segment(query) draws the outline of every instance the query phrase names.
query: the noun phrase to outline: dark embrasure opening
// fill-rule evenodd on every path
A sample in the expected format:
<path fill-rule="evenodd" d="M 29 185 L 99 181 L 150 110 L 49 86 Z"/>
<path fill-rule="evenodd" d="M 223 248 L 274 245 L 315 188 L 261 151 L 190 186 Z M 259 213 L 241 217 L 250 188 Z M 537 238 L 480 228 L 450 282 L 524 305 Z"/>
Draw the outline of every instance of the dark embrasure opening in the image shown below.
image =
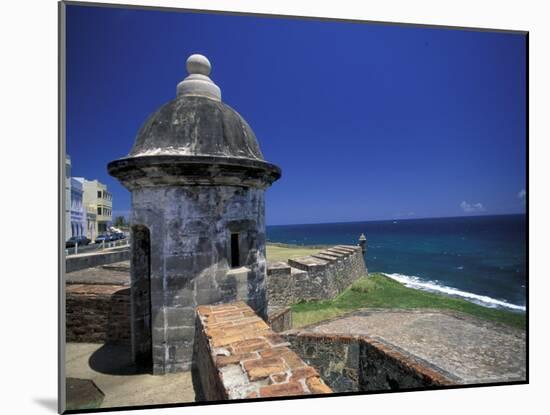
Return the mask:
<path fill-rule="evenodd" d="M 240 266 L 239 240 L 239 234 L 237 233 L 232 233 L 231 236 L 231 267 L 235 268 Z"/>

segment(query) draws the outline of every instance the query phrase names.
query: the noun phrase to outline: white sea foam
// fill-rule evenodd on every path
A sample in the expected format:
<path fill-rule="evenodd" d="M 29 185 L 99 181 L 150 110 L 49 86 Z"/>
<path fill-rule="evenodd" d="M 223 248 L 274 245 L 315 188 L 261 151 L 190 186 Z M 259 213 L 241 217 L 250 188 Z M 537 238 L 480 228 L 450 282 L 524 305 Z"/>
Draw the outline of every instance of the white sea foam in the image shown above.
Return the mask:
<path fill-rule="evenodd" d="M 410 276 L 397 273 L 384 273 L 384 275 L 401 283 L 410 288 L 439 293 L 443 293 L 450 296 L 459 297 L 469 301 L 486 307 L 495 308 L 506 308 L 518 311 L 526 311 L 526 307 L 509 303 L 503 300 L 499 300 L 486 296 L 476 294 L 464 291 L 451 287 L 446 286 L 433 281 L 426 281 L 414 276 Z"/>

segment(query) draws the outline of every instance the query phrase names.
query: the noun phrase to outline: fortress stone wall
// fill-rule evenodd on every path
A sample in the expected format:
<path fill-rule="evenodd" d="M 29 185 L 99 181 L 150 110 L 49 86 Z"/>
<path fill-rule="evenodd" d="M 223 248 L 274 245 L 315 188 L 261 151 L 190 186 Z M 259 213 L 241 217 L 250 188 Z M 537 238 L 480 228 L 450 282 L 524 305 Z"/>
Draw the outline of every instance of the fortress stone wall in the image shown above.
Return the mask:
<path fill-rule="evenodd" d="M 109 343 L 130 343 L 131 337 L 131 316 L 130 267 L 128 261 L 83 269 L 66 274 L 66 340 L 70 342 Z M 228 271 L 228 276 L 232 276 L 237 286 L 229 283 L 224 286 L 222 303 L 234 301 L 238 298 L 244 301 L 248 299 L 246 289 L 239 289 L 246 286 L 248 272 L 245 266 Z M 268 308 L 267 322 L 274 332 L 278 332 L 290 329 L 292 324 L 291 311 L 289 307 L 275 307 Z M 195 311 L 193 308 L 193 319 Z"/>
<path fill-rule="evenodd" d="M 69 284 L 66 290 L 66 341 L 71 342 L 104 343 L 130 343 L 130 289 L 124 286 L 111 284 Z"/>
<path fill-rule="evenodd" d="M 97 252 L 92 252 L 76 255 L 67 256 L 65 261 L 66 267 L 65 273 L 69 273 L 85 269 L 118 262 L 130 260 L 130 251 L 128 247 L 116 247 L 108 250 Z"/>
<path fill-rule="evenodd" d="M 131 330 L 131 315 L 130 268 L 127 261 L 78 270 L 67 274 L 67 298 L 66 302 L 67 318 L 67 341 L 86 342 L 129 342 Z M 267 272 L 267 295 L 269 307 L 267 322 L 276 333 L 290 329 L 292 324 L 292 314 L 287 306 L 298 302 L 333 298 L 360 277 L 368 275 L 360 247 L 339 245 L 313 255 L 294 259 L 283 262 L 270 263 Z M 250 270 L 247 266 L 228 270 L 223 284 L 218 285 L 222 297 L 211 298 L 211 303 L 224 303 L 239 300 L 250 302 L 248 285 L 250 280 Z M 194 318 L 194 305 L 189 306 L 189 318 Z M 187 322 L 187 331 L 194 330 L 194 323 Z"/>
<path fill-rule="evenodd" d="M 278 262 L 268 263 L 267 276 L 267 285 L 269 306 L 280 306 L 293 304 L 302 301 L 307 301 L 329 299 L 335 297 L 359 278 L 368 274 L 361 247 L 349 245 L 338 245 L 313 255 L 290 259 L 286 262 Z"/>
<path fill-rule="evenodd" d="M 298 330 L 284 332 L 284 336 L 290 343 L 291 349 L 301 356 L 307 364 L 315 368 L 330 388 L 335 392 L 398 390 L 456 385 L 457 381 L 426 362 L 400 350 L 392 345 L 385 344 L 382 340 L 364 336 L 302 332 Z"/>

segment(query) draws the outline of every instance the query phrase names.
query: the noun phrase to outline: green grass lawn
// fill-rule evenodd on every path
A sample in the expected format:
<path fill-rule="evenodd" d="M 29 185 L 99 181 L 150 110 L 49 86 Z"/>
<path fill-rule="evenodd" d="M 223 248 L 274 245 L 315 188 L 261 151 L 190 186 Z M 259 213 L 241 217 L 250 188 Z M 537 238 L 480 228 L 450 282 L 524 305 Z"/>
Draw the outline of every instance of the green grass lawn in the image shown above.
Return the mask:
<path fill-rule="evenodd" d="M 436 294 L 405 287 L 404 285 L 379 273 L 376 273 L 358 280 L 338 296 L 331 300 L 298 303 L 292 306 L 294 327 L 300 327 L 339 316 L 357 309 L 370 307 L 379 308 L 398 308 L 411 309 L 420 308 L 443 309 L 459 311 L 478 317 L 510 325 L 519 328 L 525 328 L 526 323 L 525 314 L 483 307 L 461 299 Z"/>
<path fill-rule="evenodd" d="M 271 243 L 266 245 L 266 254 L 267 260 L 272 262 L 279 261 L 285 261 L 290 258 L 290 259 L 314 254 L 324 249 L 324 247 L 320 246 L 303 246 L 293 245 L 275 244 Z"/>

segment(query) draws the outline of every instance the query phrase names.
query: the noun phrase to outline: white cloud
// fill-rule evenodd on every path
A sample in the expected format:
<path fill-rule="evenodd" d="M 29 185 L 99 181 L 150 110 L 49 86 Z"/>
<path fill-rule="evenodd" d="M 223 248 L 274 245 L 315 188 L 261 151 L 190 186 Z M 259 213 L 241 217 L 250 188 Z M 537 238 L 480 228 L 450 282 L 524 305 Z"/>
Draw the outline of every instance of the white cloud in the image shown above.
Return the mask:
<path fill-rule="evenodd" d="M 522 189 L 517 195 L 518 198 L 522 200 L 525 205 L 526 197 L 526 190 L 524 189 Z"/>
<path fill-rule="evenodd" d="M 465 201 L 461 201 L 460 206 L 465 213 L 470 213 L 483 212 L 486 210 L 481 202 L 471 204 Z"/>

